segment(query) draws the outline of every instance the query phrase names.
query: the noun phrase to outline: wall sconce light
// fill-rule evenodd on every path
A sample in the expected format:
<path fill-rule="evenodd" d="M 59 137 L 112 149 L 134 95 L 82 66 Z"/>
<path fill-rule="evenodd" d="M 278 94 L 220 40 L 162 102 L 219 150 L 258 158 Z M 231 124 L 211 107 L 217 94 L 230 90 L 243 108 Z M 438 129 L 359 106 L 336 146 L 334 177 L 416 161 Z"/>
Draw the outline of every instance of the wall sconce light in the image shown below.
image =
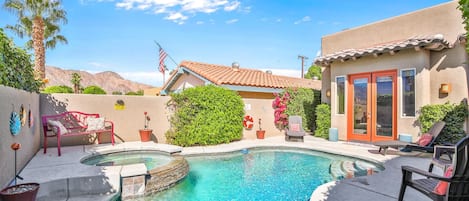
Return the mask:
<path fill-rule="evenodd" d="M 331 96 L 331 91 L 332 90 L 328 89 L 326 91 L 326 96 L 329 97 Z"/>
<path fill-rule="evenodd" d="M 451 84 L 446 83 L 442 83 L 440 89 L 440 93 L 444 93 L 447 94 L 451 92 Z"/>

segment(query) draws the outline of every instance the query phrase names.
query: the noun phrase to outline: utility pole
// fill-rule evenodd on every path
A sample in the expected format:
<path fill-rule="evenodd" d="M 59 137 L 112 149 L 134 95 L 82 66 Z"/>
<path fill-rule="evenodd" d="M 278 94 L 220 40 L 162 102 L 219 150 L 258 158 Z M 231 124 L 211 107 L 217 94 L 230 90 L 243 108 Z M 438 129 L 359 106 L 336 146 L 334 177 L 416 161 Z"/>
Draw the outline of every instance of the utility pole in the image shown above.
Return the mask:
<path fill-rule="evenodd" d="M 301 59 L 301 78 L 304 78 L 304 61 L 310 58 L 307 57 L 302 55 L 298 55 L 298 59 Z"/>

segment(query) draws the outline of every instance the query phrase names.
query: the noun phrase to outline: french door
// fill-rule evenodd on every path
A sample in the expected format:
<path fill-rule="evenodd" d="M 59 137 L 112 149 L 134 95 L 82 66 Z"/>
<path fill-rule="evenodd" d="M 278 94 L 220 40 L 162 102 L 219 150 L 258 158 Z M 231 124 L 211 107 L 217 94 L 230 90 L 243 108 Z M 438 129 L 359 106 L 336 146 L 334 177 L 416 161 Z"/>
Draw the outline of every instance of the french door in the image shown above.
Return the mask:
<path fill-rule="evenodd" d="M 396 78 L 397 74 L 395 70 L 393 71 L 385 71 L 350 75 L 349 77 L 348 106 L 347 137 L 349 141 L 367 141 L 369 142 L 385 140 L 392 140 L 397 139 L 396 130 L 397 132 L 397 93 Z"/>

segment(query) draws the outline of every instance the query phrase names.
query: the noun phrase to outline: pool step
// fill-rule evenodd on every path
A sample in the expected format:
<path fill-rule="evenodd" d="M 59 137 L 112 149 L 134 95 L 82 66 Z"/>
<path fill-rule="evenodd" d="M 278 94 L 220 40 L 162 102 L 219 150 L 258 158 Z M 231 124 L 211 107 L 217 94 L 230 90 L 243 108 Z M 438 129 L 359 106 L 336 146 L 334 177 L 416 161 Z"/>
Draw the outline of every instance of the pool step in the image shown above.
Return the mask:
<path fill-rule="evenodd" d="M 361 161 L 339 160 L 335 160 L 330 163 L 329 171 L 332 176 L 334 180 L 340 180 L 346 178 L 351 178 L 361 176 L 371 175 L 372 173 L 377 171 L 378 169 L 372 164 Z"/>

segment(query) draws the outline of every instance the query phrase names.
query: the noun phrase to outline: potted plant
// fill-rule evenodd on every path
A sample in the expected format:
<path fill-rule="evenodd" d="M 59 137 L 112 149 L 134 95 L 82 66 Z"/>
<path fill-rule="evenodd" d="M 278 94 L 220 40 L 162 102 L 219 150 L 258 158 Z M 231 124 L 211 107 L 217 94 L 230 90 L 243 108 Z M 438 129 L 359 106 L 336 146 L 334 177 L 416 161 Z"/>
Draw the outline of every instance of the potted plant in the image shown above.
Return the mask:
<path fill-rule="evenodd" d="M 37 183 L 29 183 L 17 184 L 17 178 L 23 179 L 17 175 L 16 161 L 17 155 L 17 150 L 19 150 L 21 146 L 22 145 L 18 143 L 14 143 L 11 145 L 11 149 L 15 151 L 15 170 L 14 168 L 15 174 L 14 183 L 15 185 L 8 187 L 5 188 L 0 191 L 0 198 L 4 201 L 32 201 L 36 200 L 36 196 L 39 188 L 39 184 Z"/>
<path fill-rule="evenodd" d="M 259 130 L 256 131 L 257 140 L 258 139 L 264 139 L 265 134 L 265 130 L 262 130 L 261 125 L 261 118 L 259 118 Z"/>
<path fill-rule="evenodd" d="M 153 130 L 148 128 L 149 120 L 150 122 L 150 117 L 149 117 L 147 112 L 145 110 L 144 115 L 144 129 L 140 129 L 139 132 L 141 141 L 143 142 L 147 142 L 151 140 L 151 135 Z"/>

